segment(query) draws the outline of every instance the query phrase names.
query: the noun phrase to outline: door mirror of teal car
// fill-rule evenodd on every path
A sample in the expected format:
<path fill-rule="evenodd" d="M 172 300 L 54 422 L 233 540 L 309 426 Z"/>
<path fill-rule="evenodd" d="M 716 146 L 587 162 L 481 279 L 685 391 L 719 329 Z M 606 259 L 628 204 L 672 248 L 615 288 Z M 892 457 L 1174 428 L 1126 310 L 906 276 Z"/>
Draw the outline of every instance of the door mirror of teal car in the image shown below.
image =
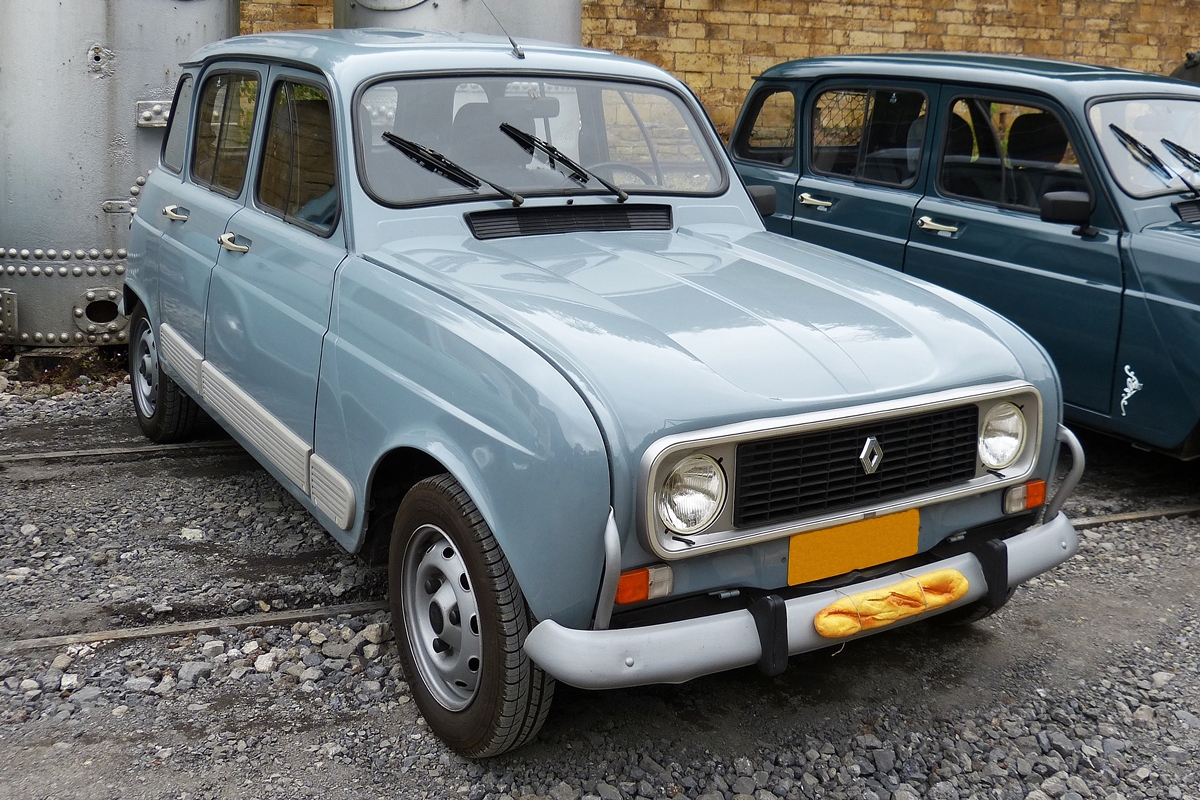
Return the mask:
<path fill-rule="evenodd" d="M 749 193 L 760 216 L 764 218 L 769 217 L 775 213 L 777 206 L 777 195 L 774 187 L 767 185 L 755 185 L 747 187 Z"/>
<path fill-rule="evenodd" d="M 1046 192 L 1039 202 L 1041 220 L 1048 222 L 1073 224 L 1077 226 L 1073 233 L 1080 236 L 1091 237 L 1097 235 L 1098 231 L 1089 225 L 1094 206 L 1094 200 L 1087 192 L 1073 191 Z"/>

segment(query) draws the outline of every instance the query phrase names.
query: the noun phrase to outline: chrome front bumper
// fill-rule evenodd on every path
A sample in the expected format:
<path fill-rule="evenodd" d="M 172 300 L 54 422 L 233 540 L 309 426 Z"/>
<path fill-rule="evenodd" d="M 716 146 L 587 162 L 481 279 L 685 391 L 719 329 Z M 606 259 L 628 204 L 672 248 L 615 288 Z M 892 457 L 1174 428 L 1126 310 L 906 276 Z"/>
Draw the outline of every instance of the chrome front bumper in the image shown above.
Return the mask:
<path fill-rule="evenodd" d="M 704 675 L 758 663 L 763 655 L 756 623 L 750 611 L 745 609 L 682 621 L 621 630 L 580 630 L 566 628 L 550 620 L 539 623 L 526 638 L 525 651 L 538 665 L 556 679 L 584 689 L 610 689 L 658 683 L 681 683 Z M 848 594 L 885 587 L 911 576 L 895 574 L 851 586 L 786 600 L 787 652 L 792 656 L 871 634 L 981 600 L 989 594 L 983 566 L 974 553 L 965 553 L 924 566 L 916 575 L 947 568 L 958 570 L 970 582 L 966 595 L 950 606 L 893 623 L 893 625 L 839 639 L 820 637 L 813 624 L 818 612 Z M 1078 549 L 1078 536 L 1067 517 L 1060 513 L 1048 522 L 1004 540 L 1007 554 L 1007 584 L 1010 589 L 1070 558 Z"/>

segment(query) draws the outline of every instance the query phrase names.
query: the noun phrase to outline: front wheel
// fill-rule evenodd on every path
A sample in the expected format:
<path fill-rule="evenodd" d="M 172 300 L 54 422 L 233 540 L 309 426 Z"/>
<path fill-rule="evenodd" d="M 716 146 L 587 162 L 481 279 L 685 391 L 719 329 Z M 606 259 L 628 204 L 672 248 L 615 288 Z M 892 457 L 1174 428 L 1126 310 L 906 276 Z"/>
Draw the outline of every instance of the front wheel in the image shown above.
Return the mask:
<path fill-rule="evenodd" d="M 188 439 L 195 427 L 199 410 L 197 405 L 163 370 L 158 356 L 157 343 L 153 327 L 143 306 L 139 305 L 131 320 L 132 335 L 128 352 L 128 366 L 135 413 L 140 428 L 146 437 L 158 443 L 171 443 Z"/>
<path fill-rule="evenodd" d="M 516 748 L 533 738 L 546 720 L 554 690 L 554 680 L 529 659 L 522 648 L 532 621 L 512 570 L 485 521 L 463 488 L 449 474 L 422 480 L 407 493 L 396 515 L 389 554 L 389 597 L 402 665 L 417 705 L 431 729 L 456 750 L 470 757 L 488 757 Z"/>

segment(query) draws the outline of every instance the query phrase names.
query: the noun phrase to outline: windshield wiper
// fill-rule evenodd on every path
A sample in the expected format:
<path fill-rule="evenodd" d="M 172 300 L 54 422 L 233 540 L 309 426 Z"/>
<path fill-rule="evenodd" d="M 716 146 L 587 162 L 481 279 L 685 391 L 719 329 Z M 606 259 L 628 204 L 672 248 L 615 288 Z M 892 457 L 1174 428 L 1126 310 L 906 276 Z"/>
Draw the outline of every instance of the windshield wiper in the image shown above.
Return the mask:
<path fill-rule="evenodd" d="M 1114 123 L 1110 123 L 1109 127 L 1134 158 L 1168 186 L 1171 187 L 1171 178 L 1178 178 L 1187 188 L 1192 193 L 1200 196 L 1200 191 L 1178 172 L 1169 167 L 1152 149 Z"/>
<path fill-rule="evenodd" d="M 1200 174 L 1200 155 L 1183 146 L 1165 138 L 1160 140 L 1164 147 L 1177 159 L 1182 163 L 1191 171 Z"/>
<path fill-rule="evenodd" d="M 403 138 L 389 132 L 383 132 L 382 138 L 424 169 L 449 180 L 463 187 L 477 191 L 482 184 L 486 184 L 512 202 L 514 207 L 520 206 L 525 199 L 519 194 L 473 174 L 435 150 Z"/>
<path fill-rule="evenodd" d="M 589 177 L 593 178 L 616 196 L 619 202 L 624 203 L 629 197 L 625 191 L 572 160 L 551 144 L 506 122 L 499 126 L 501 130 L 532 156 L 539 149 L 548 157 L 550 166 L 557 169 L 558 163 L 566 168 L 568 176 L 580 184 L 587 184 Z"/>

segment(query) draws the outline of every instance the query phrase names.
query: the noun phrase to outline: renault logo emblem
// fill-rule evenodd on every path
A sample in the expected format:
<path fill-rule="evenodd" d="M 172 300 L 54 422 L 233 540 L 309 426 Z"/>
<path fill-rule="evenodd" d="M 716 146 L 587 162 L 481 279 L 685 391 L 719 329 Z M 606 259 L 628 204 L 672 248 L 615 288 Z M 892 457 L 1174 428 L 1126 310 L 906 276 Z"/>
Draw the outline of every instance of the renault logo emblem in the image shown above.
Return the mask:
<path fill-rule="evenodd" d="M 865 474 L 869 475 L 875 473 L 882 461 L 883 455 L 883 451 L 879 443 L 875 437 L 872 436 L 867 438 L 862 449 L 859 459 Z"/>

